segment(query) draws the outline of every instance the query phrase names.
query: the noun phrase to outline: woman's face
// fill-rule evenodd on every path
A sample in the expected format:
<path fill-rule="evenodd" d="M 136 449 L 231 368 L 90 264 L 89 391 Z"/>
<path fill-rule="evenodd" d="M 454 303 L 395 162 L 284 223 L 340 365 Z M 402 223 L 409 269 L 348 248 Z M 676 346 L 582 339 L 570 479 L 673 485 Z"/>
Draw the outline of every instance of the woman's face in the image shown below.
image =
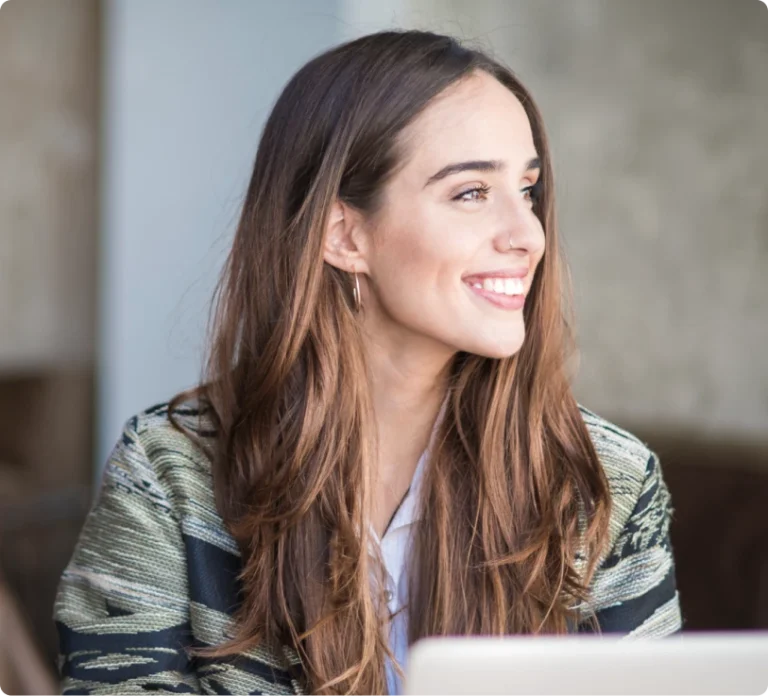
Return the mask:
<path fill-rule="evenodd" d="M 529 119 L 518 99 L 492 76 L 482 72 L 452 87 L 434 101 L 404 133 L 405 163 L 387 185 L 365 255 L 366 286 L 363 295 L 367 326 L 376 335 L 383 331 L 402 348 L 415 341 L 499 359 L 518 352 L 525 337 L 523 305 L 546 245 L 542 225 L 532 210 L 531 188 L 540 177 Z"/>

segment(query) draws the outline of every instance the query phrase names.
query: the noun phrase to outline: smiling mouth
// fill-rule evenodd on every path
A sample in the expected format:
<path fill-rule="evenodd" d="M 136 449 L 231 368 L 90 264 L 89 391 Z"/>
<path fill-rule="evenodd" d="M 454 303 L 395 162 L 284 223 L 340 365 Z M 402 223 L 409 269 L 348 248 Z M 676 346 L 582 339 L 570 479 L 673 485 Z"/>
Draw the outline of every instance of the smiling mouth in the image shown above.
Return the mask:
<path fill-rule="evenodd" d="M 482 282 L 478 279 L 474 280 L 465 280 L 464 283 L 475 296 L 492 305 L 501 309 L 514 311 L 523 308 L 525 301 L 525 289 L 522 279 L 516 278 L 485 278 Z"/>
<path fill-rule="evenodd" d="M 525 295 L 525 286 L 522 278 L 510 277 L 485 277 L 465 280 L 466 283 L 475 289 L 479 289 L 499 295 L 510 296 Z"/>

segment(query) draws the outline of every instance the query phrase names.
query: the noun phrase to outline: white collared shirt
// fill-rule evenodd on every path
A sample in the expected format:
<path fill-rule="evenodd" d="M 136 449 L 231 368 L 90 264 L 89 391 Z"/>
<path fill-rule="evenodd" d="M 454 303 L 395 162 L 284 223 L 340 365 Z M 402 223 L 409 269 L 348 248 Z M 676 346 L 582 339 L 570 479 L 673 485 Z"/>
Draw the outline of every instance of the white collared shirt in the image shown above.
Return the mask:
<path fill-rule="evenodd" d="M 414 528 L 413 524 L 418 518 L 418 504 L 422 479 L 429 450 L 425 450 L 418 462 L 410 487 L 381 539 L 372 529 L 373 540 L 379 543 L 384 564 L 387 584 L 386 595 L 390 614 L 394 616 L 390 625 L 390 646 L 399 665 L 404 669 L 408 648 L 408 561 Z M 398 694 L 402 692 L 402 684 L 391 662 L 387 660 L 386 666 L 388 690 L 390 694 Z"/>

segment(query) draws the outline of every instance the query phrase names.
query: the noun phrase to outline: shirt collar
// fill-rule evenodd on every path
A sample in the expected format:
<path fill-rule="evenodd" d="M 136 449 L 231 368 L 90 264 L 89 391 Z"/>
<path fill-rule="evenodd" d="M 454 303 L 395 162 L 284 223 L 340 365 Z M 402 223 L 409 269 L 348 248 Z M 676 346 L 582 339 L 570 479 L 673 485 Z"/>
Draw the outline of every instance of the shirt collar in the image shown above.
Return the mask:
<path fill-rule="evenodd" d="M 441 405 L 434 423 L 427 447 L 421 454 L 409 486 L 402 501 L 384 534 L 385 537 L 403 527 L 407 527 L 421 519 L 421 508 L 420 504 L 422 484 L 430 453 L 434 447 L 434 442 L 438 428 L 443 418 L 448 402 L 447 394 Z"/>
<path fill-rule="evenodd" d="M 409 525 L 416 521 L 420 518 L 420 507 L 419 505 L 421 484 L 429 452 L 427 448 L 421 455 L 412 479 L 411 484 L 405 496 L 397 510 L 385 534 L 385 536 L 401 528 Z"/>
<path fill-rule="evenodd" d="M 446 395 L 432 429 L 428 445 L 420 457 L 413 475 L 410 487 L 395 514 L 384 536 L 421 519 L 421 508 L 420 504 L 422 483 L 429 456 L 433 448 L 437 430 L 444 415 L 448 399 Z"/>

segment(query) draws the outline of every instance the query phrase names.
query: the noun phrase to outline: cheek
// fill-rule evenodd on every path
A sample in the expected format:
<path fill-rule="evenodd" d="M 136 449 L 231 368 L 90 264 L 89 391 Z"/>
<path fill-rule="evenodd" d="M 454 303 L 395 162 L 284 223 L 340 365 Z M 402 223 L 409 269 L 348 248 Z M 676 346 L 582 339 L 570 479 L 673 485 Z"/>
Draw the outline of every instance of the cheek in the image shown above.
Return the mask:
<path fill-rule="evenodd" d="M 381 246 L 376 250 L 375 269 L 375 280 L 379 286 L 390 288 L 393 284 L 410 287 L 417 285 L 423 288 L 445 290 L 460 277 L 467 259 L 471 257 L 472 252 L 466 243 L 462 244 L 462 238 L 458 231 L 445 224 L 413 215 L 409 225 L 385 232 Z"/>
<path fill-rule="evenodd" d="M 405 234 L 392 241 L 382 253 L 378 266 L 388 277 L 396 276 L 405 281 L 406 277 L 418 277 L 431 272 L 435 264 L 435 249 L 426 244 L 415 235 Z"/>
<path fill-rule="evenodd" d="M 396 230 L 388 230 L 376 252 L 372 270 L 375 294 L 381 309 L 392 319 L 420 332 L 435 333 L 448 314 L 447 308 L 461 301 L 461 276 L 465 269 L 467 259 L 472 257 L 471 250 L 463 248 L 461 236 L 441 225 L 429 224 L 421 219 Z"/>

